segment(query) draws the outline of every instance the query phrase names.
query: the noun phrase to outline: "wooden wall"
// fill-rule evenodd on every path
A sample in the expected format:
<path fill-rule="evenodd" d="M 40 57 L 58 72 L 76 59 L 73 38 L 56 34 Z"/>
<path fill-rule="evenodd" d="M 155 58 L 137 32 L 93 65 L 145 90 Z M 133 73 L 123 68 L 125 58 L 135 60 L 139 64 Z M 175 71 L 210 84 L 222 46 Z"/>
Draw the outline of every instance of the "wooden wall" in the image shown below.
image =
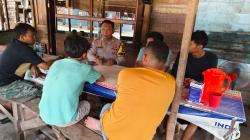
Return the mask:
<path fill-rule="evenodd" d="M 219 58 L 224 59 L 235 61 L 239 61 L 247 63 L 250 63 L 249 46 L 250 27 L 248 19 L 250 18 L 249 9 L 250 4 L 247 0 L 237 1 L 225 0 L 217 1 L 213 0 L 209 1 L 205 0 L 200 0 L 196 18 L 195 29 L 193 30 L 204 30 L 208 33 L 209 37 L 209 43 L 207 47 L 212 51 L 217 54 Z M 176 52 L 179 50 L 181 43 L 182 35 L 184 27 L 187 2 L 187 0 L 154 0 L 152 5 L 152 9 L 150 25 L 150 31 L 156 31 L 160 32 L 164 35 L 166 43 L 169 45 L 170 49 Z"/>
<path fill-rule="evenodd" d="M 217 54 L 219 58 L 225 59 L 227 60 L 241 62 L 250 64 L 250 20 L 249 22 L 250 16 L 250 0 L 241 0 L 237 1 L 227 0 L 222 0 L 218 1 L 212 0 L 209 1 L 205 0 L 200 0 L 199 6 L 198 8 L 196 21 L 195 30 L 204 30 L 208 33 L 209 37 L 209 42 L 207 47 L 212 51 Z"/>
<path fill-rule="evenodd" d="M 172 51 L 177 52 L 179 49 L 181 45 L 181 41 L 184 28 L 185 20 L 185 16 L 186 10 L 187 0 L 154 0 L 152 5 L 152 9 L 150 25 L 150 31 L 155 31 L 160 32 L 164 35 L 165 41 L 168 45 Z"/>
<path fill-rule="evenodd" d="M 5 45 L 9 43 L 15 36 L 15 33 L 11 30 L 9 31 L 0 31 L 0 45 Z"/>
<path fill-rule="evenodd" d="M 17 8 L 16 10 L 15 2 L 20 2 L 20 0 L 8 0 L 6 1 L 7 3 L 7 9 L 9 17 L 10 27 L 10 29 L 13 29 L 15 26 L 17 21 L 16 12 Z"/>
<path fill-rule="evenodd" d="M 209 42 L 207 48 L 218 56 L 222 60 L 228 60 L 234 62 L 240 63 L 239 67 L 243 65 L 245 69 L 240 69 L 242 74 L 249 75 L 250 53 L 250 23 L 248 19 L 250 18 L 250 4 L 249 0 L 241 0 L 237 1 L 227 0 L 200 0 L 199 3 L 194 30 L 205 30 L 208 34 L 209 38 Z M 166 43 L 169 45 L 170 49 L 175 52 L 179 51 L 181 44 L 182 35 L 184 27 L 186 9 L 188 0 L 154 0 L 152 5 L 152 9 L 150 25 L 150 31 L 156 31 L 160 32 L 164 35 Z M 244 102 L 250 98 L 248 94 L 250 90 L 250 82 L 249 80 L 244 83 L 246 85 L 240 89 L 242 92 Z M 250 103 L 250 99 L 246 102 Z M 242 81 L 242 79 L 238 79 L 239 81 Z"/>

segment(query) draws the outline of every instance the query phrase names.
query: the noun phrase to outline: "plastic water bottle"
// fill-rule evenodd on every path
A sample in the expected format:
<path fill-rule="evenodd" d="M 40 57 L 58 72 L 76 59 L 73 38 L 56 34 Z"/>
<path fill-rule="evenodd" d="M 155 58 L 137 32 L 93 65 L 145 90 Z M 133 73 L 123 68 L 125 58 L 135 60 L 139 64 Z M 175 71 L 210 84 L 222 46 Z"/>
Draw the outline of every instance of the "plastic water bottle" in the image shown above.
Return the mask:
<path fill-rule="evenodd" d="M 42 48 L 42 44 L 40 42 L 36 42 L 34 45 L 33 51 L 34 50 L 38 56 L 42 58 L 43 57 L 43 53 L 45 53 L 45 50 L 43 46 Z"/>

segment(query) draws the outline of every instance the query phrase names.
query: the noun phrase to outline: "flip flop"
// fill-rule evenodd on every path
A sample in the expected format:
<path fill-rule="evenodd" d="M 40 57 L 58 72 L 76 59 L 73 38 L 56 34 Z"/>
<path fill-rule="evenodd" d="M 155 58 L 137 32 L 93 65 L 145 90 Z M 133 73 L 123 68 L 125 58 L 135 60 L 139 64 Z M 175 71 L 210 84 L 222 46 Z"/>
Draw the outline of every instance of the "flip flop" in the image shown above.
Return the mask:
<path fill-rule="evenodd" d="M 5 118 L 1 120 L 0 119 L 0 124 L 5 124 L 11 122 L 11 120 L 7 117 Z"/>

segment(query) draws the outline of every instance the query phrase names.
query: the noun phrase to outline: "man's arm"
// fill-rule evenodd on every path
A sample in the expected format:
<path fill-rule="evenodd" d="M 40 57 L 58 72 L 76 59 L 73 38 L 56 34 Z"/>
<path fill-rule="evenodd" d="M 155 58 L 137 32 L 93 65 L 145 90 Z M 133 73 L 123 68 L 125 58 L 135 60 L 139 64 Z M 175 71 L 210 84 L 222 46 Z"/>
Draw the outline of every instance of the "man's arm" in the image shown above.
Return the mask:
<path fill-rule="evenodd" d="M 144 53 L 145 49 L 143 46 L 141 49 L 140 47 L 139 53 L 138 53 L 135 65 L 135 67 L 139 67 L 143 65 L 141 63 Z"/>
<path fill-rule="evenodd" d="M 171 76 L 172 74 L 175 78 L 177 74 L 177 72 L 179 62 L 179 58 L 180 54 L 179 52 L 174 63 L 173 67 L 171 71 Z"/>
<path fill-rule="evenodd" d="M 98 82 L 102 82 L 106 80 L 105 79 L 103 75 L 101 75 L 99 79 L 95 80 Z"/>
<path fill-rule="evenodd" d="M 174 59 L 174 55 L 172 51 L 169 49 L 169 53 L 165 64 L 165 69 L 163 70 L 167 72 L 168 70 L 169 72 L 169 67 L 170 69 L 172 62 L 173 64 Z"/>
<path fill-rule="evenodd" d="M 38 68 L 45 70 L 48 70 L 49 68 L 52 64 L 54 62 L 59 59 L 54 59 L 56 60 L 51 60 L 46 62 L 42 62 L 37 65 L 38 66 L 33 66 L 32 64 L 31 69 L 31 71 L 33 75 L 38 76 L 38 75 L 40 72 L 40 70 Z"/>
<path fill-rule="evenodd" d="M 117 56 L 117 59 L 116 57 L 115 62 L 118 64 L 123 64 L 121 63 L 125 62 L 125 57 L 123 56 Z"/>
<path fill-rule="evenodd" d="M 97 51 L 97 47 L 95 43 L 95 41 L 93 41 L 92 45 L 87 54 L 87 57 L 89 61 L 94 61 L 94 62 L 99 59 L 96 57 Z"/>
<path fill-rule="evenodd" d="M 5 45 L 0 45 L 0 54 L 2 54 L 4 50 L 5 50 L 7 46 Z"/>
<path fill-rule="evenodd" d="M 105 59 L 107 60 L 103 60 L 102 64 L 108 66 L 114 65 L 118 63 L 114 60 L 112 59 Z"/>
<path fill-rule="evenodd" d="M 87 75 L 86 81 L 87 81 L 92 84 L 93 83 L 97 81 L 100 82 L 104 81 L 104 78 L 102 74 L 93 69 L 93 67 L 91 67 Z"/>
<path fill-rule="evenodd" d="M 43 62 L 39 64 L 38 63 L 37 67 L 44 70 L 48 70 L 50 66 L 49 62 Z"/>

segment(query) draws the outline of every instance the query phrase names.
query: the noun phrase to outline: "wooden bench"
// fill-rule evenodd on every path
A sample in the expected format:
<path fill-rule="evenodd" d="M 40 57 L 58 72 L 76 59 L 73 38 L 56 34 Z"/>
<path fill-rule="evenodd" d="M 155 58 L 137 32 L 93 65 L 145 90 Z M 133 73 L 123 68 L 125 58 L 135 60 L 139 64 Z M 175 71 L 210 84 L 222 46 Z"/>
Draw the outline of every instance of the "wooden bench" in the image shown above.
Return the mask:
<path fill-rule="evenodd" d="M 30 131 L 32 129 L 38 129 L 46 126 L 46 124 L 40 119 L 38 114 L 38 110 L 37 106 L 32 105 L 36 103 L 39 101 L 36 97 L 30 97 L 14 99 L 5 99 L 0 97 L 0 100 L 5 102 L 8 101 L 12 103 L 12 109 L 13 113 L 12 114 L 7 110 L 0 104 L 0 110 L 11 120 L 14 125 L 17 135 L 16 139 L 19 140 L 27 139 L 26 138 L 26 132 Z"/>
<path fill-rule="evenodd" d="M 0 104 L 0 109 L 13 123 L 15 127 L 17 134 L 17 140 L 25 140 L 27 136 L 27 131 L 32 131 L 40 129 L 43 133 L 51 139 L 55 140 L 56 139 L 63 140 L 67 139 L 74 140 L 102 140 L 101 134 L 102 133 L 93 131 L 85 127 L 83 124 L 79 123 L 76 124 L 65 128 L 53 126 L 49 127 L 43 122 L 39 116 L 39 110 L 38 106 L 40 101 L 40 98 L 34 97 L 28 97 L 24 98 L 7 100 L 0 97 L 0 99 L 6 101 L 10 101 L 12 104 L 13 115 L 10 113 Z M 55 133 L 56 137 L 48 133 L 49 129 Z"/>

